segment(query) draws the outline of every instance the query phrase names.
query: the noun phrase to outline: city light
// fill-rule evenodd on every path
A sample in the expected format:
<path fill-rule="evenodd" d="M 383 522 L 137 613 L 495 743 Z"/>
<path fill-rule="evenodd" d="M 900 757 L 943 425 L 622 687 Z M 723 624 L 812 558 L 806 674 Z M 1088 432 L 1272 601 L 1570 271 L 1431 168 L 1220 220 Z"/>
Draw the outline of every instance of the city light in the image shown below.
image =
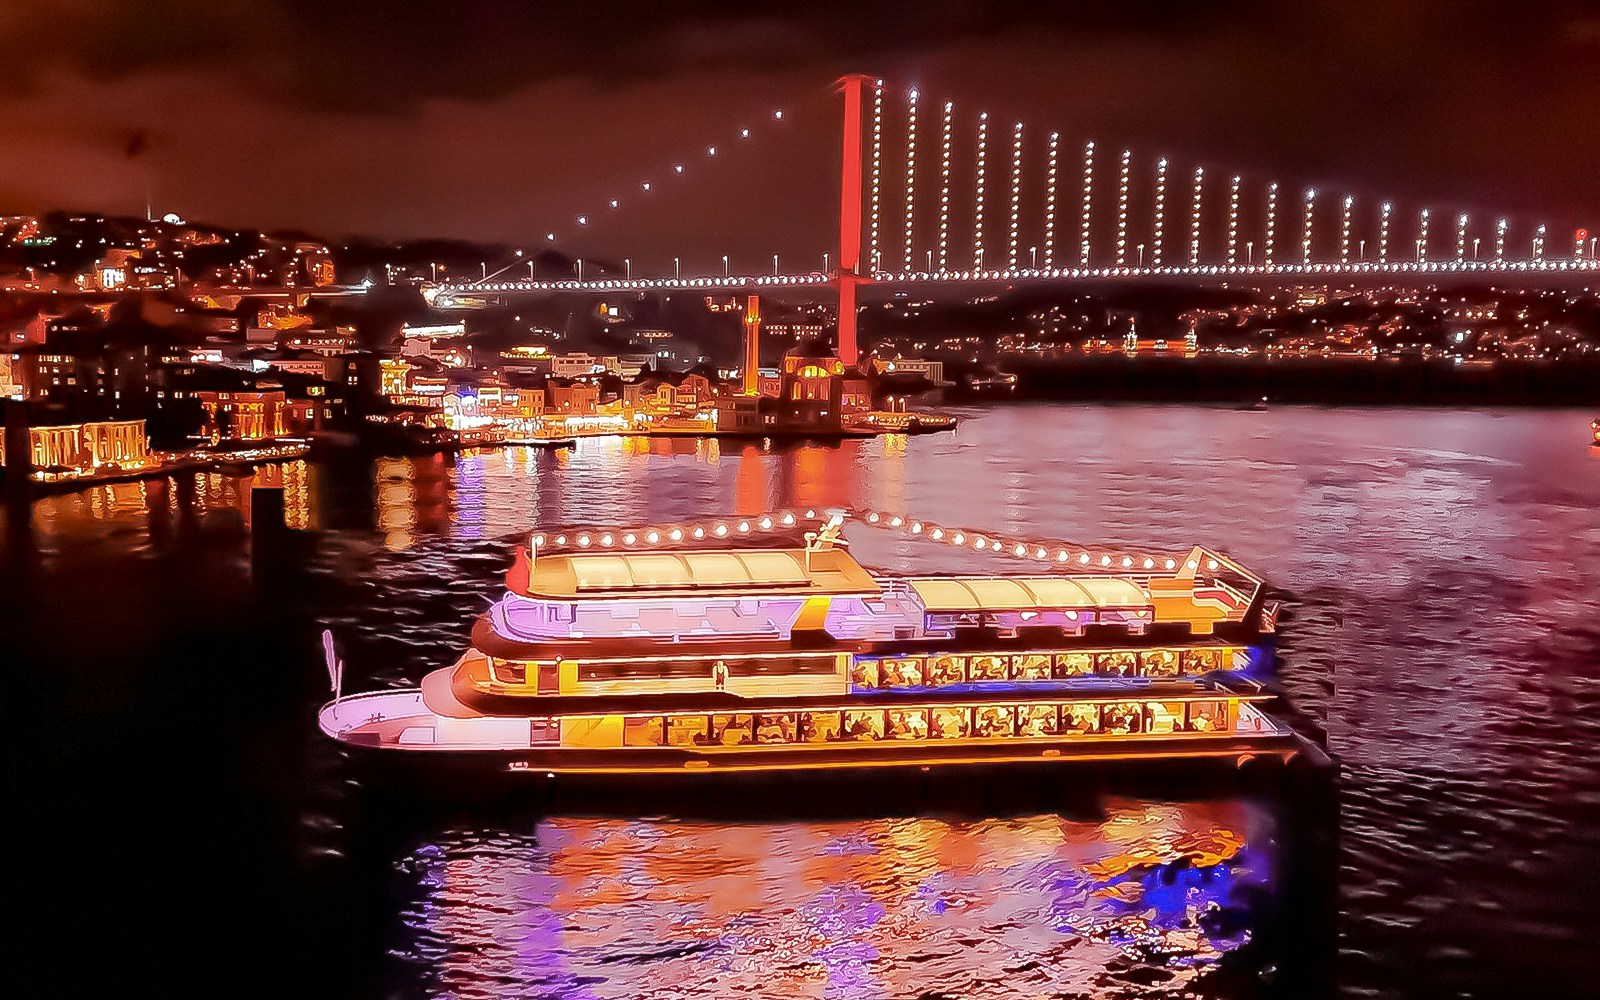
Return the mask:
<path fill-rule="evenodd" d="M 941 145 L 941 185 L 939 209 L 938 269 L 941 274 L 948 270 L 948 246 L 953 117 L 953 102 L 946 102 L 944 106 Z"/>
<path fill-rule="evenodd" d="M 1023 155 L 1023 123 L 1017 122 L 1014 129 L 1011 182 L 1011 204 L 1008 250 L 1009 269 L 1015 271 L 1018 266 L 1020 222 L 1021 182 Z"/>
<path fill-rule="evenodd" d="M 984 217 L 985 195 L 986 153 L 988 128 L 988 116 L 986 112 L 979 115 L 976 157 L 976 189 L 973 237 L 974 267 L 980 271 L 983 265 L 984 249 Z"/>
<path fill-rule="evenodd" d="M 1089 265 L 1091 248 L 1090 226 L 1091 222 L 1094 152 L 1094 141 L 1088 141 L 1085 146 L 1083 196 L 1081 224 L 1080 266 L 1086 269 Z"/>
<path fill-rule="evenodd" d="M 1191 267 L 1199 263 L 1204 167 L 1197 167 L 1194 172 L 1192 202 L 1190 242 L 1190 257 L 1189 262 Z"/>
<path fill-rule="evenodd" d="M 1052 132 L 1049 137 L 1046 182 L 1046 201 L 1044 247 L 1044 266 L 1047 270 L 1053 268 L 1054 258 L 1055 215 L 1059 136 L 1057 132 Z"/>
<path fill-rule="evenodd" d="M 1235 175 L 1231 178 L 1227 232 L 1227 263 L 1229 267 L 1237 266 L 1237 244 L 1241 186 L 1241 175 Z"/>
<path fill-rule="evenodd" d="M 1497 221 L 1496 230 L 1495 253 L 1495 260 L 1497 264 L 1503 263 L 1506 237 L 1508 225 L 1508 219 L 1502 218 Z"/>
<path fill-rule="evenodd" d="M 1164 220 L 1168 161 L 1165 156 L 1158 159 L 1155 191 L 1152 248 L 1152 268 L 1160 269 L 1162 263 L 1164 232 Z"/>
<path fill-rule="evenodd" d="M 1543 262 L 1545 235 L 1546 237 L 1546 225 L 1540 224 L 1536 230 L 1532 245 L 1532 255 L 1535 262 Z"/>
<path fill-rule="evenodd" d="M 1119 174 L 1117 235 L 1116 240 L 1116 265 L 1122 267 L 1126 265 L 1127 232 L 1131 161 L 1131 151 L 1125 149 L 1122 153 Z"/>
<path fill-rule="evenodd" d="M 1429 209 L 1424 208 L 1420 211 L 1419 220 L 1419 233 L 1417 243 L 1417 259 L 1419 267 L 1426 265 L 1427 257 L 1431 214 Z"/>
<path fill-rule="evenodd" d="M 1462 213 L 1458 216 L 1457 225 L 1457 250 L 1456 259 L 1458 264 L 1464 264 L 1466 257 L 1467 233 L 1469 221 L 1469 214 Z"/>
<path fill-rule="evenodd" d="M 906 171 L 905 178 L 904 269 L 908 272 L 913 270 L 916 149 L 917 138 L 918 90 L 911 88 L 908 99 Z"/>

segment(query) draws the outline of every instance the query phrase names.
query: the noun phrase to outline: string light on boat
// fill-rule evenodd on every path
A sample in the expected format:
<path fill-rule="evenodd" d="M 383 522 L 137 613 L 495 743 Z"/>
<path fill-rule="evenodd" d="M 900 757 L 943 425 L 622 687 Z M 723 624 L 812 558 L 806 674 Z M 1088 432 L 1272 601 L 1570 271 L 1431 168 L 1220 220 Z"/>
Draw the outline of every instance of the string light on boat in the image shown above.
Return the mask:
<path fill-rule="evenodd" d="M 1431 214 L 1429 209 L 1425 208 L 1420 211 L 1419 220 L 1419 233 L 1417 241 L 1417 260 L 1419 267 L 1425 266 L 1427 259 Z"/>
<path fill-rule="evenodd" d="M 1271 182 L 1268 187 L 1264 248 L 1264 266 L 1271 271 L 1274 262 L 1276 217 L 1277 213 L 1278 190 L 1279 186 L 1276 182 Z"/>
<path fill-rule="evenodd" d="M 674 543 L 682 540 L 684 536 L 682 529 L 674 528 L 669 531 L 669 537 Z"/>
<path fill-rule="evenodd" d="M 1094 141 L 1088 141 L 1085 146 L 1083 196 L 1081 223 L 1080 256 L 1080 267 L 1088 269 L 1091 253 L 1091 241 L 1090 234 L 1092 203 L 1094 152 Z"/>
<path fill-rule="evenodd" d="M 1342 266 L 1348 267 L 1350 260 L 1350 250 L 1353 208 L 1353 196 L 1346 195 L 1342 204 L 1341 232 L 1340 241 L 1340 258 Z"/>
<path fill-rule="evenodd" d="M 1010 215 L 1008 254 L 1009 268 L 1014 271 L 1018 268 L 1019 249 L 1021 185 L 1023 145 L 1023 122 L 1017 122 L 1014 129 L 1012 159 Z"/>
<path fill-rule="evenodd" d="M 1314 208 L 1316 193 L 1315 188 L 1308 188 L 1305 194 L 1302 243 L 1302 265 L 1309 265 L 1311 256 L 1314 215 Z"/>
<path fill-rule="evenodd" d="M 1546 228 L 1545 224 L 1540 224 L 1537 228 L 1533 241 L 1532 248 L 1533 260 L 1537 263 L 1543 262 L 1544 247 Z"/>
<path fill-rule="evenodd" d="M 1051 132 L 1049 138 L 1047 160 L 1046 183 L 1046 200 L 1043 262 L 1046 270 L 1053 268 L 1054 251 L 1056 191 L 1058 164 L 1059 133 Z"/>
<path fill-rule="evenodd" d="M 1505 243 L 1508 225 L 1508 219 L 1500 218 L 1496 223 L 1495 261 L 1497 265 L 1504 263 L 1504 255 Z"/>
<path fill-rule="evenodd" d="M 907 144 L 905 186 L 904 269 L 908 272 L 913 270 L 914 238 L 915 172 L 916 163 L 917 121 L 919 93 L 915 87 L 909 91 L 907 124 Z"/>
<path fill-rule="evenodd" d="M 947 101 L 944 106 L 941 141 L 941 187 L 939 209 L 938 268 L 941 275 L 948 270 L 948 247 L 953 118 L 953 102 Z"/>
<path fill-rule="evenodd" d="M 1227 263 L 1230 268 L 1237 265 L 1237 254 L 1239 211 L 1241 188 L 1241 175 L 1235 175 L 1231 178 L 1227 230 Z"/>
<path fill-rule="evenodd" d="M 713 529 L 713 533 L 718 537 L 724 537 L 728 535 L 729 531 L 728 526 L 724 523 L 718 522 Z"/>
<path fill-rule="evenodd" d="M 988 127 L 988 116 L 986 112 L 979 114 L 976 156 L 976 186 L 973 240 L 974 268 L 981 271 L 983 265 L 984 249 L 984 222 L 986 154 Z"/>
<path fill-rule="evenodd" d="M 1152 248 L 1152 268 L 1160 268 L 1162 262 L 1164 235 L 1164 221 L 1168 160 L 1162 156 L 1157 163 L 1157 174 L 1155 191 Z"/>
<path fill-rule="evenodd" d="M 1199 260 L 1204 167 L 1197 167 L 1194 173 L 1193 184 L 1191 226 L 1190 253 L 1189 263 L 1191 267 L 1196 266 Z"/>
<path fill-rule="evenodd" d="M 1462 213 L 1458 216 L 1457 225 L 1457 265 L 1465 263 L 1466 254 L 1467 234 L 1469 218 L 1468 213 Z"/>
<path fill-rule="evenodd" d="M 1118 207 L 1116 249 L 1116 262 L 1118 267 L 1126 266 L 1127 250 L 1127 228 L 1131 162 L 1131 151 L 1126 149 L 1121 154 L 1118 191 Z"/>
<path fill-rule="evenodd" d="M 1386 201 L 1381 205 L 1379 248 L 1379 264 L 1387 264 L 1390 225 L 1391 221 L 1392 206 L 1391 202 Z"/>

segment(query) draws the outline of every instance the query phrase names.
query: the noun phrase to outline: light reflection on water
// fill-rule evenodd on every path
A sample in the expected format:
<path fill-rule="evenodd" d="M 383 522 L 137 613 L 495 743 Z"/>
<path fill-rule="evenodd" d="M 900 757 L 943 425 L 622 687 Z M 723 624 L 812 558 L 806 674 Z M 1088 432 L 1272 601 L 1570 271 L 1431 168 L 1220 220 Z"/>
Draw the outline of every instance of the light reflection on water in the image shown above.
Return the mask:
<path fill-rule="evenodd" d="M 449 831 L 399 864 L 416 897 L 401 912 L 412 937 L 400 957 L 450 996 L 475 997 L 511 992 L 592 997 L 674 996 L 851 997 L 915 996 L 934 983 L 946 995 L 969 997 L 1091 993 L 1136 982 L 1149 996 L 1181 992 L 1249 935 L 1245 888 L 1266 879 L 1267 820 L 1260 811 L 1236 802 L 1173 804 L 1117 800 L 1095 821 L 1046 816 L 961 822 L 919 818 L 788 824 L 711 825 L 602 819 L 551 819 L 526 834 Z"/>
<path fill-rule="evenodd" d="M 351 686 L 406 686 L 452 658 L 502 579 L 512 542 L 532 527 L 595 522 L 641 524 L 804 505 L 870 506 L 1018 534 L 1163 547 L 1214 544 L 1266 576 L 1285 605 L 1279 647 L 1282 681 L 1308 729 L 1344 761 L 1339 794 L 1340 979 L 1369 995 L 1562 996 L 1592 971 L 1584 954 L 1594 946 L 1592 812 L 1600 803 L 1600 677 L 1600 450 L 1587 448 L 1587 414 L 1566 411 L 1488 412 L 1282 409 L 1253 413 L 1186 407 L 1049 405 L 972 411 L 957 433 L 772 450 L 731 442 L 591 440 L 569 453 L 519 449 L 383 460 L 368 469 L 296 464 L 281 470 L 292 522 L 320 529 L 306 600 L 339 637 Z M 760 934 L 803 956 L 787 975 L 860 967 L 862 990 L 1005 995 L 1008 977 L 1035 976 L 1071 994 L 1112 974 L 1176 977 L 1129 986 L 1128 993 L 1167 991 L 1189 974 L 1179 962 L 1135 961 L 1118 941 L 1049 930 L 1055 891 L 1011 853 L 1014 844 L 1069 873 L 1064 844 L 1107 844 L 1103 828 L 1070 825 L 1040 842 L 1014 832 L 1057 821 L 1034 818 L 962 827 L 912 820 L 914 856 L 987 906 L 985 919 L 927 956 L 914 948 L 944 927 L 912 891 L 932 875 L 820 882 L 805 865 L 828 838 L 884 844 L 898 820 L 768 822 L 749 828 L 548 820 L 533 832 L 510 822 L 437 826 L 367 859 L 397 873 L 396 902 L 363 882 L 389 921 L 402 909 L 411 922 L 383 935 L 397 953 L 394 983 L 425 973 L 442 989 L 489 996 L 502 975 L 530 975 L 515 949 L 606 979 L 574 987 L 598 995 L 620 978 L 664 993 L 713 979 Z M 240 545 L 185 550 L 177 539 L 222 537 L 248 517 L 248 492 L 234 476 L 99 487 L 37 504 L 34 537 L 46 560 L 67 561 L 101 546 L 243 563 Z M 310 696 L 277 739 L 300 740 L 325 773 L 306 808 L 320 830 L 354 822 L 336 753 L 303 724 L 315 706 Z M 879 532 L 851 533 L 862 561 L 889 570 L 969 570 L 973 559 Z M 806 945 L 802 929 L 844 927 L 872 905 L 885 912 L 837 954 Z M 1237 932 L 1263 933 L 1247 913 L 1240 926 L 1200 934 L 1191 950 L 1198 962 L 1248 949 Z M 1154 827 L 1203 828 L 1236 800 L 1201 806 L 1118 805 L 1177 810 Z M 637 919 L 648 931 L 614 946 L 634 956 L 631 980 L 602 963 L 597 937 L 625 934 Z M 766 848 L 729 891 L 719 859 L 749 836 Z M 1262 873 L 1260 823 L 1229 818 L 1251 873 Z M 653 877 L 570 875 L 625 856 Z M 475 889 L 455 896 L 417 885 L 423 868 Z M 769 869 L 803 887 L 794 903 L 762 881 Z M 1093 895 L 1073 919 L 1104 919 L 1113 897 Z M 582 888 L 610 893 L 597 927 Z M 1031 919 L 1015 929 L 1003 917 L 1013 898 Z M 653 957 L 652 947 L 687 941 L 703 948 Z M 1272 870 L 1262 889 L 1283 892 L 1285 871 Z M 370 844 L 325 845 L 361 857 Z M 794 988 L 826 991 L 827 975 Z"/>

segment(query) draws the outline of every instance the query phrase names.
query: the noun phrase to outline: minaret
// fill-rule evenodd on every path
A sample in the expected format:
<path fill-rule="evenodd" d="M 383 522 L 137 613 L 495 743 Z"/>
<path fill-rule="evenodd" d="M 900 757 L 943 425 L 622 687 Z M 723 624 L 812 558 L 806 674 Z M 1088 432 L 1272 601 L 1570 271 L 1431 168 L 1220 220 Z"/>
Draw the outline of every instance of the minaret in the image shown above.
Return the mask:
<path fill-rule="evenodd" d="M 743 320 L 744 329 L 742 377 L 742 394 L 749 397 L 759 396 L 759 334 L 761 319 L 760 314 L 759 295 L 752 294 L 747 297 L 747 305 Z"/>

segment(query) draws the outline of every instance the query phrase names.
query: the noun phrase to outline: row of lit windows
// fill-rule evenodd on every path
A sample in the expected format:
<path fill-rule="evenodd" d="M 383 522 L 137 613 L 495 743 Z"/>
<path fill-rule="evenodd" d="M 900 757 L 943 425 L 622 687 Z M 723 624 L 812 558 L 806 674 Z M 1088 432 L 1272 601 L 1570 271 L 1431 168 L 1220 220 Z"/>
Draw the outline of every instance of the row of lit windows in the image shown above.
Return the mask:
<path fill-rule="evenodd" d="M 966 705 L 872 709 L 828 709 L 783 713 L 677 714 L 624 718 L 625 747 L 769 745 L 955 739 L 997 739 L 1227 733 L 1231 731 L 1229 704 L 1225 699 L 1200 701 L 1145 701 L 1004 705 Z"/>
<path fill-rule="evenodd" d="M 1241 648 L 1202 648 L 1178 650 L 1164 649 L 1129 651 L 961 655 L 855 660 L 851 670 L 851 685 L 857 689 L 938 686 L 987 681 L 1070 679 L 1089 676 L 1169 678 L 1199 675 L 1225 669 L 1241 669 L 1248 666 L 1248 652 Z"/>

